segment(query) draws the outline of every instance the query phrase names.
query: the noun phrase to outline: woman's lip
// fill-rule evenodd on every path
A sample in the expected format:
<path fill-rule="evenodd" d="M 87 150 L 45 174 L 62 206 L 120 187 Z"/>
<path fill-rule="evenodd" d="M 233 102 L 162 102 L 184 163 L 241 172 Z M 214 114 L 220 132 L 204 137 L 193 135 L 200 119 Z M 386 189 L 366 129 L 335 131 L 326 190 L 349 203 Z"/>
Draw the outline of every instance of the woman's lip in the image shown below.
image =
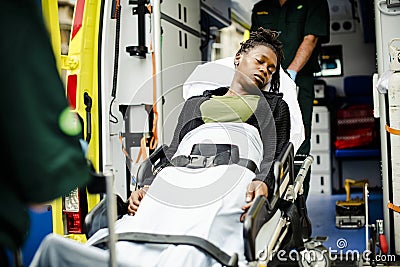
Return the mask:
<path fill-rule="evenodd" d="M 262 84 L 264 84 L 264 80 L 260 75 L 256 74 L 254 75 L 256 79 L 256 80 L 260 82 Z"/>

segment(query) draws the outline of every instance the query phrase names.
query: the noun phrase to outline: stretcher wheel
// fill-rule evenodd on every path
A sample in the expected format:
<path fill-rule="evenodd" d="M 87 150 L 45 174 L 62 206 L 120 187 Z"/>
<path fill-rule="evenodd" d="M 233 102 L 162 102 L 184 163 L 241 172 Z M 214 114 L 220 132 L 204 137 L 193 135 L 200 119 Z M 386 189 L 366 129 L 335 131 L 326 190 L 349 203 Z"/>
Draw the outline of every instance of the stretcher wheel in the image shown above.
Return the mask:
<path fill-rule="evenodd" d="M 301 253 L 301 258 L 299 262 L 299 266 L 302 267 L 330 267 L 331 265 L 327 248 L 321 245 L 311 248 L 307 249 Z"/>

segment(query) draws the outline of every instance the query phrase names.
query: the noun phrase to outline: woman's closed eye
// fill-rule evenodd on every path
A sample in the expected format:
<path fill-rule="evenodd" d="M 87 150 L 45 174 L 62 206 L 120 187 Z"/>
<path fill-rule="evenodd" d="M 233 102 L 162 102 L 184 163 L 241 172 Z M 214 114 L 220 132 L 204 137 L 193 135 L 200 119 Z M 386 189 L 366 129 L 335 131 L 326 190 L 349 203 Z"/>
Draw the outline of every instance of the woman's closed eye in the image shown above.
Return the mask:
<path fill-rule="evenodd" d="M 273 74 L 276 72 L 276 68 L 273 66 L 268 66 L 267 69 L 268 73 L 272 75 Z"/>
<path fill-rule="evenodd" d="M 267 69 L 268 73 L 272 75 L 273 74 L 275 73 L 276 69 L 277 68 L 273 65 L 268 65 L 266 69 Z M 267 64 L 269 63 L 267 62 L 262 58 L 255 58 L 255 59 L 257 63 L 262 65 Z"/>

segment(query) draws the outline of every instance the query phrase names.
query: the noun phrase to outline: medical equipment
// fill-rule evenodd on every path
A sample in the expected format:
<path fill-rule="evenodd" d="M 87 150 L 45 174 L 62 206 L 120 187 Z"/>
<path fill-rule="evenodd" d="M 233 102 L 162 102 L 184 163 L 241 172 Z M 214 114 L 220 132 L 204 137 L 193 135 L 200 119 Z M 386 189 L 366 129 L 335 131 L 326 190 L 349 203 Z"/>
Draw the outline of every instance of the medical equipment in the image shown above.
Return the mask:
<path fill-rule="evenodd" d="M 367 201 L 364 197 L 365 193 L 364 191 L 363 198 L 355 197 L 357 198 L 351 198 L 351 187 L 359 186 L 363 188 L 369 183 L 367 179 L 357 181 L 352 179 L 346 179 L 345 181 L 346 201 L 336 201 L 336 228 L 360 228 L 364 226 L 366 222 L 366 201 Z"/>

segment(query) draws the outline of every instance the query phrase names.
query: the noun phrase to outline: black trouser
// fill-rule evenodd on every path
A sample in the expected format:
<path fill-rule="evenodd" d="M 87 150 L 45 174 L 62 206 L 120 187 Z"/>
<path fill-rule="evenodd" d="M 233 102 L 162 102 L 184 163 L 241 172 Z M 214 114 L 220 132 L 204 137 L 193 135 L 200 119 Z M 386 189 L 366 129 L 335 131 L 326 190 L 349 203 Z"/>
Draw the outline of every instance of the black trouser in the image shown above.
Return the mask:
<path fill-rule="evenodd" d="M 297 75 L 296 79 L 296 83 L 299 88 L 298 91 L 298 100 L 302 115 L 303 122 L 305 133 L 305 139 L 296 154 L 300 154 L 309 155 L 311 147 L 311 126 L 312 122 L 313 102 L 315 94 L 314 91 L 314 80 L 313 75 L 306 76 L 302 75 Z M 310 184 L 310 179 L 311 165 L 304 181 L 304 195 L 307 200 Z M 301 166 L 295 168 L 296 175 Z"/>

